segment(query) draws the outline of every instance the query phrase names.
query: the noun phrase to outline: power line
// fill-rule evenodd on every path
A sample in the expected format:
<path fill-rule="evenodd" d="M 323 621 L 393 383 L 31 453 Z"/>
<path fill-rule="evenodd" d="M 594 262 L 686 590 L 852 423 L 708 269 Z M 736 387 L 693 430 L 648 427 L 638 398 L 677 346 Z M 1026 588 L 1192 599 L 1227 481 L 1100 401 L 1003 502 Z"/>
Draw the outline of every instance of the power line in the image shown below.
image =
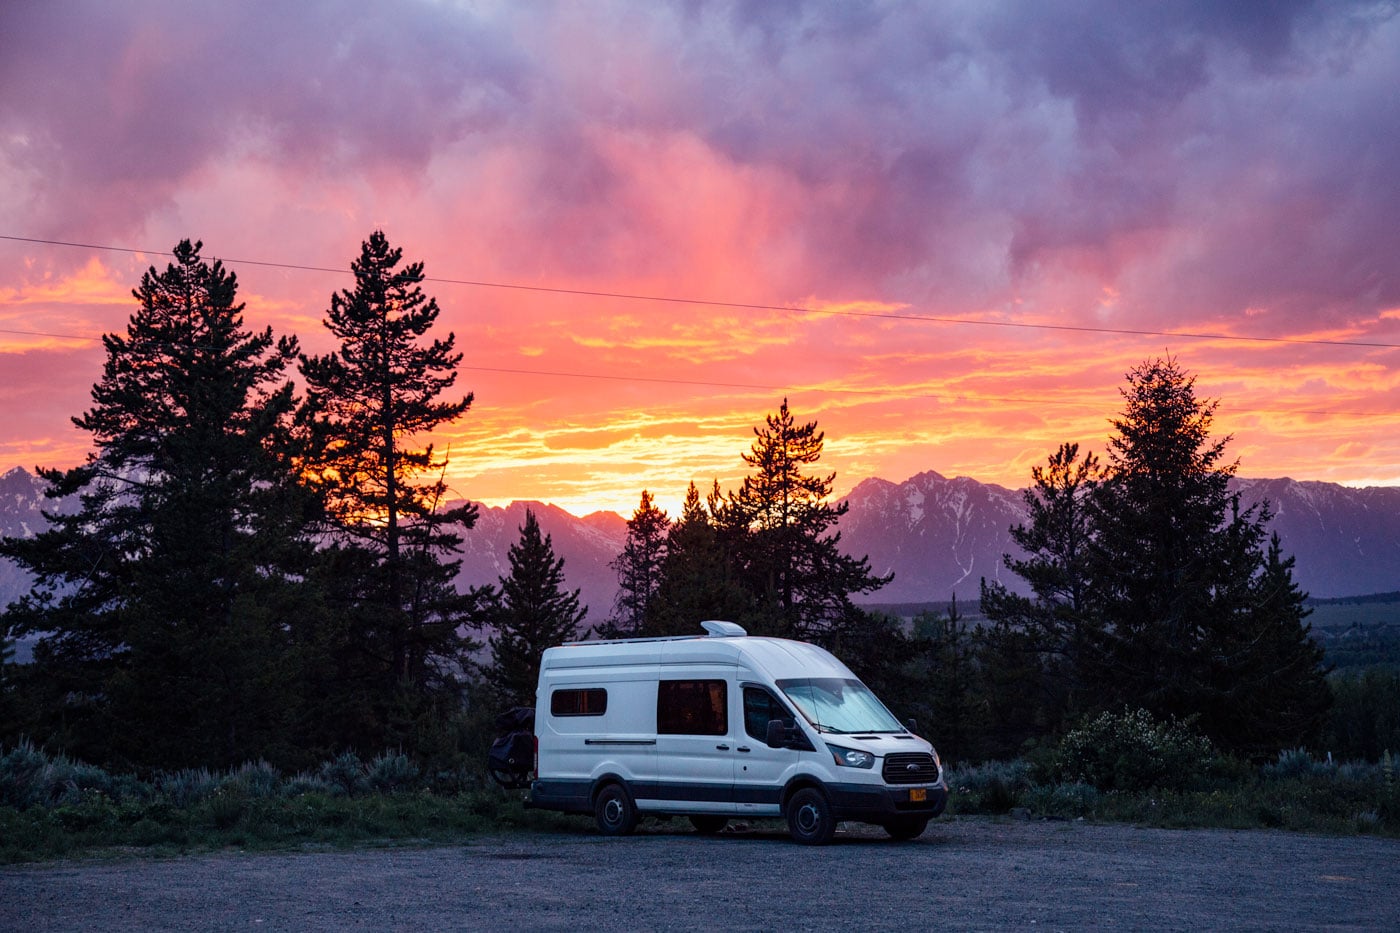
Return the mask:
<path fill-rule="evenodd" d="M 805 391 L 800 387 L 760 384 L 594 373 L 571 371 L 463 365 L 457 366 L 459 370 L 510 375 L 536 376 L 697 387 L 739 389 L 772 392 L 790 392 Z M 923 399 L 951 403 L 986 403 L 990 402 L 1041 405 L 1080 405 L 1081 399 L 1059 399 L 916 392 L 912 393 L 886 388 L 837 387 L 821 390 L 842 395 L 896 395 L 905 399 Z M 1375 417 L 1394 418 L 1394 412 L 1367 412 L 1303 409 L 1238 409 L 1231 413 L 1237 415 L 1263 414 L 1286 415 L 1318 415 L 1363 418 Z M 89 336 L 0 328 L 0 333 L 40 336 L 90 341 L 102 339 Z"/>
<path fill-rule="evenodd" d="M 1338 347 L 1400 349 L 1400 344 L 1368 341 L 1349 341 L 1186 332 L 1177 332 L 959 318 L 891 312 L 819 308 L 590 290 L 455 278 L 424 276 L 424 281 L 432 283 L 575 296 L 748 310 L 764 310 L 794 313 L 898 321 L 1068 332 L 1089 334 L 1156 337 Z M 170 251 L 139 249 L 0 234 L 0 240 L 134 254 L 157 255 L 174 255 Z M 217 260 L 231 264 L 350 275 L 350 270 L 282 262 L 212 257 Z"/>

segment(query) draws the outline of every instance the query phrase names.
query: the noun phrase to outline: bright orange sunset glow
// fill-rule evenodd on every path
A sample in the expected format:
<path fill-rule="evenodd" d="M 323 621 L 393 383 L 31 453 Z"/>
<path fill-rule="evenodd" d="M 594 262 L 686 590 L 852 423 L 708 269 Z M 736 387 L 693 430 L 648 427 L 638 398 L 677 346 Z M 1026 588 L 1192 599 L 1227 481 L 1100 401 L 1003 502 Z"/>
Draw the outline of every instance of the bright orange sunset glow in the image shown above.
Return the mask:
<path fill-rule="evenodd" d="M 104 358 L 99 335 L 124 330 L 141 274 L 184 236 L 237 272 L 248 327 L 296 335 L 310 353 L 332 348 L 321 320 L 363 240 L 378 228 L 424 270 L 463 358 L 457 389 L 476 395 L 468 416 L 436 437 L 455 494 L 492 505 L 539 499 L 580 514 L 607 509 L 630 515 L 644 488 L 675 515 L 688 485 L 736 487 L 754 428 L 787 397 L 796 418 L 819 422 L 839 495 L 870 475 L 898 482 L 926 469 L 1016 487 L 1064 440 L 1102 453 L 1127 370 L 1168 353 L 1197 377 L 1197 394 L 1220 400 L 1215 425 L 1244 476 L 1400 485 L 1400 102 L 1400 18 L 1335 9 L 1177 14 L 1140 4 L 1069 13 L 1038 4 L 892 5 L 509 4 L 476 8 L 423 2 L 345 15 L 252 3 L 176 19 L 136 4 L 78 24 L 38 3 L 0 15 L 8 46 L 0 77 L 0 468 L 76 465 L 90 442 L 68 419 L 86 410 Z"/>

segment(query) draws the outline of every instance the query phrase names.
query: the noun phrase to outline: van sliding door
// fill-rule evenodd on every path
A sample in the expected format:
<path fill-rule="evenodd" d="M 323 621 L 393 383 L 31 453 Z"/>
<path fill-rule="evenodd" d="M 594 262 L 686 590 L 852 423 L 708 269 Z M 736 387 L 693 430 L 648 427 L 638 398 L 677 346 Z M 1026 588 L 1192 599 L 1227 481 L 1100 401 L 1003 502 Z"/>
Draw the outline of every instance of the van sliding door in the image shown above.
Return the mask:
<path fill-rule="evenodd" d="M 731 677 L 717 676 L 664 680 L 658 682 L 656 759 L 657 765 L 656 800 L 638 800 L 639 809 L 698 813 L 711 812 L 733 812 L 732 793 L 734 776 L 735 734 L 730 712 Z"/>

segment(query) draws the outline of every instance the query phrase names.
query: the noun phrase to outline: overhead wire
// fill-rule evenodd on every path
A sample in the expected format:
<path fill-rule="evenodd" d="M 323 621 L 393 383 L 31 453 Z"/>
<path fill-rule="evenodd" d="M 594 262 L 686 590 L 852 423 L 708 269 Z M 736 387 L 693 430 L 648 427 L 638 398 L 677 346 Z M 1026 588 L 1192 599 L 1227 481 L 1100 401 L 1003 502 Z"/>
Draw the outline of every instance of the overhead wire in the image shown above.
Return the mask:
<path fill-rule="evenodd" d="M 846 309 L 828 309 L 576 289 L 440 277 L 423 276 L 425 282 L 476 287 L 508 289 L 566 295 L 753 310 L 763 310 L 932 323 L 1024 328 L 1087 333 L 1369 348 L 1400 349 L 1400 344 L 1236 335 L 1171 332 L 1019 322 L 992 321 Z M 794 387 L 759 384 L 534 369 L 459 365 L 462 370 L 492 373 L 770 391 L 791 391 Z M 901 396 L 949 402 L 1001 402 L 1019 404 L 1079 404 L 1079 401 L 963 394 L 905 393 Z M 0 234 L 0 240 L 142 255 L 174 255 L 171 251 L 92 244 Z M 1361 417 L 1392 417 L 1391 412 L 1364 412 L 1309 409 L 1249 409 L 1234 414 L 1260 414 Z M 209 257 L 222 263 L 349 275 L 351 270 L 273 261 Z M 0 327 L 0 333 L 91 341 L 102 340 L 95 336 Z M 894 390 L 845 387 L 835 390 L 844 394 L 888 394 Z"/>
<path fill-rule="evenodd" d="M 676 296 L 640 294 L 424 275 L 423 282 L 619 300 L 680 304 L 746 310 L 764 310 L 793 313 L 942 324 L 1059 331 L 1077 333 L 1308 345 L 1342 347 L 1400 349 L 1397 343 L 1168 331 L 961 318 L 883 311 L 768 304 Z M 174 255 L 169 250 L 150 250 L 0 234 L 0 240 L 143 255 Z M 210 257 L 228 264 L 351 275 L 348 269 L 273 261 Z"/>

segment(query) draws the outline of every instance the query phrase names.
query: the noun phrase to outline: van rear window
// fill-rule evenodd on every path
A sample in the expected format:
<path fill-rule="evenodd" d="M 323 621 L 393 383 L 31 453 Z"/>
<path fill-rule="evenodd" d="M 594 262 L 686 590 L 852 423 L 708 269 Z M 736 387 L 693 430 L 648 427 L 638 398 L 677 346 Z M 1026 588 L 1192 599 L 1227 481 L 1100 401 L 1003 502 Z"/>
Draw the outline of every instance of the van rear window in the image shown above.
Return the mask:
<path fill-rule="evenodd" d="M 705 735 L 724 735 L 728 734 L 727 713 L 727 688 L 724 680 L 697 680 L 669 681 L 663 680 L 658 683 L 657 730 L 658 734 Z"/>
<path fill-rule="evenodd" d="M 585 689 L 562 689 L 553 691 L 551 695 L 551 714 L 555 716 L 601 716 L 606 712 L 607 702 L 607 691 L 601 688 L 587 688 Z"/>

